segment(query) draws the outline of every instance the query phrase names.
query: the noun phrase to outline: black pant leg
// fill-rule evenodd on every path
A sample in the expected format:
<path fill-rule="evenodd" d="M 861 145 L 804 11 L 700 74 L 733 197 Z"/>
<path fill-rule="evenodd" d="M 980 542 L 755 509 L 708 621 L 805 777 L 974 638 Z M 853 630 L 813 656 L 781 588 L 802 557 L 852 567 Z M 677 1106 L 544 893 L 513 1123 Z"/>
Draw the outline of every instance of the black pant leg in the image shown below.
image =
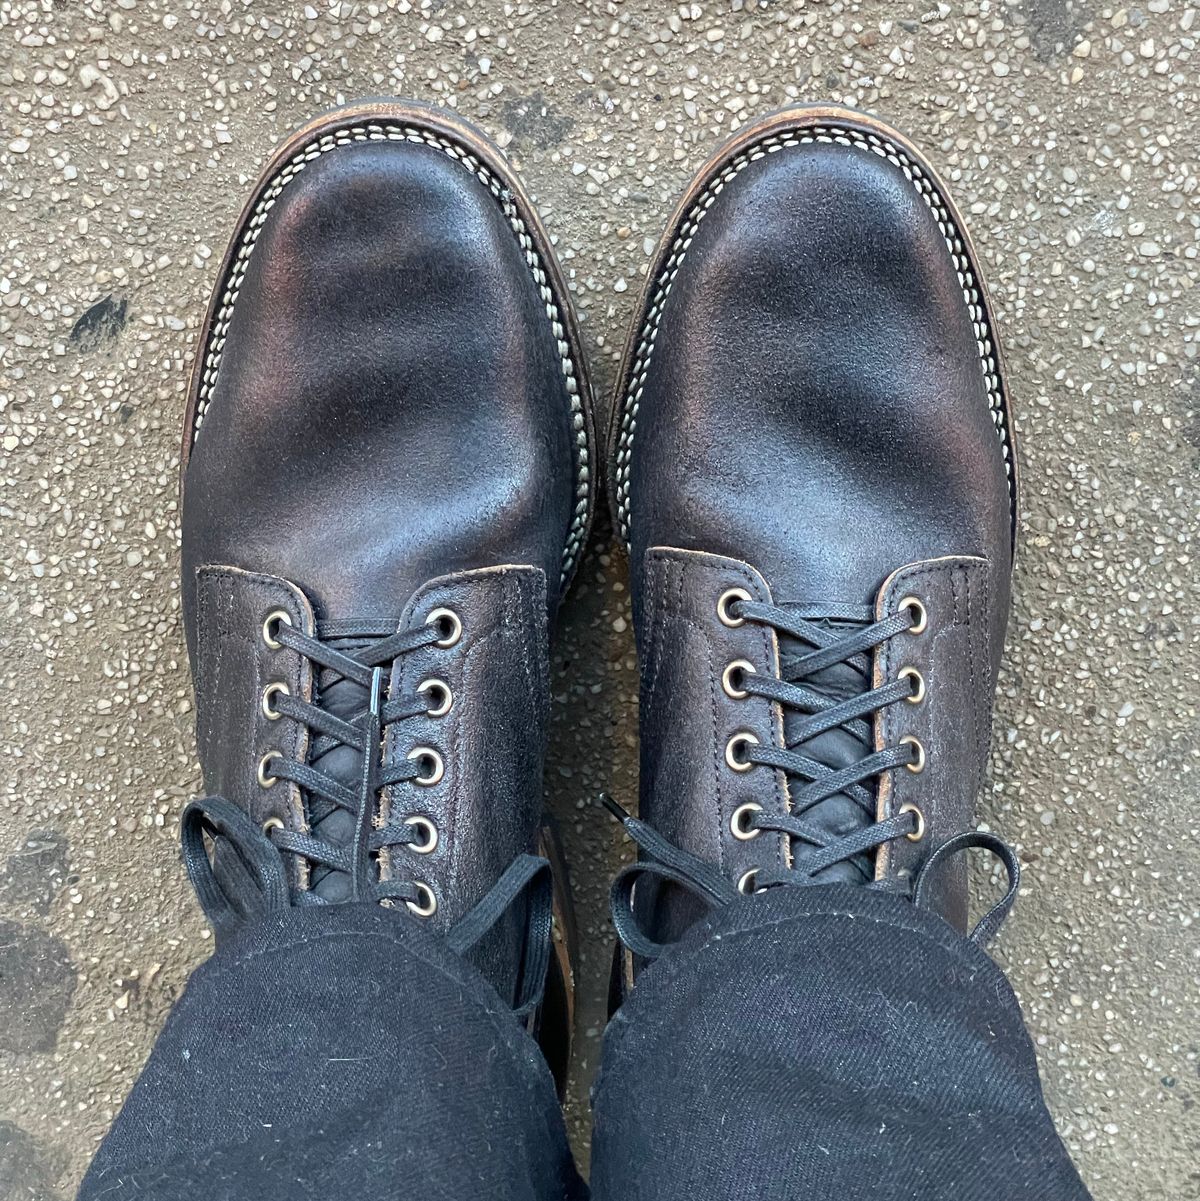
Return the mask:
<path fill-rule="evenodd" d="M 585 1195 L 573 1165 L 551 1075 L 533 1041 L 482 977 L 434 940 L 379 906 L 348 905 L 276 914 L 238 936 L 195 972 L 82 1185 L 79 1201 L 353 1201 L 475 1201 L 559 1201 Z"/>
<path fill-rule="evenodd" d="M 594 1102 L 592 1185 L 594 1201 L 902 1201 L 1087 1201 L 1088 1196 L 1045 1109 L 1034 1054 L 1013 992 L 991 958 L 940 920 L 895 897 L 851 887 L 776 890 L 716 912 L 644 973 L 607 1033 Z"/>

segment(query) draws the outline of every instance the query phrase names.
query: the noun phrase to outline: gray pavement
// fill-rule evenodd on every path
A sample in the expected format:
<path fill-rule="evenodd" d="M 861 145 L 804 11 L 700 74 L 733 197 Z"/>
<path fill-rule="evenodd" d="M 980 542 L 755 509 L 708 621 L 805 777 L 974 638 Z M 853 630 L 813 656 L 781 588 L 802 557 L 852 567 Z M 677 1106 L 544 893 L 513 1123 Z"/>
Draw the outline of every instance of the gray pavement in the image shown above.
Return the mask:
<path fill-rule="evenodd" d="M 500 138 L 538 201 L 570 276 L 602 395 L 606 393 L 649 250 L 684 182 L 715 141 L 752 116 L 796 99 L 837 99 L 879 112 L 922 143 L 957 195 L 980 249 L 999 309 L 1023 447 L 1022 552 L 983 820 L 1019 845 L 1026 868 L 1024 895 L 997 951 L 1024 1004 L 1059 1127 L 1099 1201 L 1200 1197 L 1200 716 L 1198 269 L 1200 246 L 1200 11 L 1168 0 L 1127 8 L 1069 0 L 794 4 L 444 0 L 298 4 L 164 0 L 0 0 L 0 1201 L 68 1199 L 188 973 L 212 946 L 177 861 L 177 815 L 199 785 L 177 591 L 179 425 L 193 343 L 222 248 L 249 186 L 273 144 L 312 113 L 364 94 L 406 94 L 452 105 Z M 626 850 L 588 799 L 601 789 L 634 796 L 636 678 L 623 559 L 604 530 L 591 547 L 556 651 L 555 728 L 547 796 L 566 826 L 586 935 L 580 1053 L 570 1117 L 581 1149 L 586 1145 L 585 1077 L 597 1060 L 608 949 L 603 880 Z"/>

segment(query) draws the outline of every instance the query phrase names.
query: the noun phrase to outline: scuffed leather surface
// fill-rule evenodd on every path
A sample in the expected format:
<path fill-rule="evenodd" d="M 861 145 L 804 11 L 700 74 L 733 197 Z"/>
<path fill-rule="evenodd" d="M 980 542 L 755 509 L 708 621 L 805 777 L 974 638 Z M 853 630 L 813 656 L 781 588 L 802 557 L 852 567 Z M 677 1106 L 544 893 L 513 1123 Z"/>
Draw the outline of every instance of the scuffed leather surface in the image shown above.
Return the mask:
<path fill-rule="evenodd" d="M 311 636 L 314 626 L 312 610 L 301 590 L 274 576 L 210 565 L 197 572 L 194 670 L 197 745 L 207 794 L 223 796 L 241 806 L 257 824 L 277 816 L 293 831 L 305 829 L 299 789 L 285 780 L 265 790 L 257 782 L 257 765 L 265 754 L 276 750 L 285 757 L 304 761 L 309 739 L 307 730 L 290 720 L 268 720 L 261 707 L 263 689 L 273 681 L 286 684 L 294 698 L 312 700 L 312 665 L 291 649 L 270 649 L 262 637 L 263 621 L 275 609 L 289 613 L 295 628 Z"/>
<path fill-rule="evenodd" d="M 637 626 L 641 668 L 641 710 L 643 726 L 640 767 L 642 794 L 640 814 L 669 839 L 720 865 L 735 878 L 753 867 L 784 866 L 781 836 L 764 834 L 750 840 L 735 840 L 729 827 L 738 806 L 750 800 L 779 815 L 787 811 L 787 788 L 782 774 L 760 766 L 745 774 L 732 771 L 725 762 L 726 743 L 736 732 L 749 731 L 764 745 L 782 745 L 782 720 L 779 705 L 758 696 L 730 699 L 721 686 L 722 671 L 734 660 L 750 661 L 758 672 L 774 677 L 778 671 L 778 649 L 774 632 L 749 622 L 731 629 L 718 620 L 715 602 L 729 588 L 742 587 L 758 600 L 770 602 L 770 592 L 759 573 L 733 559 L 691 551 L 654 548 L 646 555 Z"/>
<path fill-rule="evenodd" d="M 384 876 L 423 881 L 435 891 L 439 908 L 428 923 L 445 931 L 480 899 L 519 852 L 536 853 L 536 837 L 542 806 L 542 780 L 549 698 L 549 673 L 545 575 L 539 568 L 505 566 L 441 577 L 422 587 L 405 609 L 404 623 L 419 624 L 435 607 L 451 607 L 463 620 L 462 640 L 452 648 L 425 647 L 396 662 L 390 680 L 391 695 L 409 695 L 424 678 L 443 679 L 453 690 L 454 704 L 444 717 L 416 716 L 386 728 L 384 763 L 402 761 L 415 746 L 431 746 L 444 757 L 445 775 L 437 785 L 399 784 L 385 790 L 383 812 L 397 821 L 414 814 L 430 818 L 439 829 L 439 844 L 432 853 L 418 854 L 407 848 L 394 848 L 383 861 Z M 517 915 L 511 915 L 504 930 L 478 948 L 471 958 L 502 992 L 519 948 Z"/>
<path fill-rule="evenodd" d="M 402 602 L 428 579 L 448 572 L 513 562 L 535 565 L 546 573 L 554 606 L 573 501 L 570 411 L 555 338 L 515 234 L 494 198 L 466 168 L 435 148 L 384 141 L 341 147 L 312 160 L 278 197 L 266 220 L 237 299 L 214 394 L 186 468 L 183 510 L 184 607 L 187 630 L 194 628 L 194 571 L 211 562 L 270 572 L 302 585 L 319 618 L 397 618 Z"/>
<path fill-rule="evenodd" d="M 901 171 L 875 154 L 847 146 L 819 144 L 783 149 L 747 166 L 720 192 L 698 229 L 670 290 L 639 407 L 631 467 L 632 561 L 637 569 L 648 547 L 672 544 L 749 561 L 766 577 L 779 603 L 815 599 L 872 604 L 885 577 L 898 565 L 947 553 L 984 554 L 1008 570 L 1011 513 L 1001 448 L 989 411 L 974 333 L 954 266 L 935 219 Z"/>
<path fill-rule="evenodd" d="M 269 721 L 261 706 L 263 690 L 271 682 L 285 683 L 294 697 L 311 701 L 313 684 L 311 664 L 288 648 L 270 649 L 262 637 L 263 621 L 273 610 L 288 612 L 295 628 L 311 635 L 315 626 L 311 607 L 301 591 L 278 577 L 211 565 L 197 572 L 193 676 L 195 686 L 197 743 L 206 794 L 222 796 L 240 806 L 257 825 L 278 817 L 290 831 L 307 831 L 307 822 L 300 790 L 282 779 L 269 788 L 259 786 L 256 767 L 264 756 L 273 751 L 303 762 L 310 742 L 308 729 L 286 720 Z M 236 892 L 249 886 L 236 856 L 218 842 L 213 860 L 227 887 Z M 292 861 L 288 866 L 293 886 L 306 885 L 307 868 Z"/>
<path fill-rule="evenodd" d="M 642 737 L 640 755 L 640 816 L 676 845 L 687 848 L 735 880 L 751 869 L 786 865 L 788 848 L 782 836 L 765 833 L 747 841 L 733 837 L 730 820 L 739 806 L 751 801 L 778 815 L 788 810 L 785 775 L 760 766 L 744 774 L 733 771 L 725 761 L 726 744 L 735 733 L 750 732 L 764 745 L 782 746 L 782 715 L 778 705 L 761 697 L 729 698 L 721 684 L 722 672 L 735 659 L 751 663 L 757 672 L 773 675 L 778 673 L 778 645 L 773 631 L 751 623 L 729 628 L 719 620 L 715 603 L 728 588 L 741 587 L 757 600 L 770 601 L 769 590 L 759 573 L 736 560 L 695 551 L 655 548 L 647 552 L 635 618 L 639 650 Z M 642 921 L 659 940 L 674 941 L 701 914 L 693 898 L 679 889 L 647 879 L 639 883 L 635 902 Z"/>
<path fill-rule="evenodd" d="M 902 768 L 886 776 L 879 792 L 879 817 L 893 816 L 905 802 L 917 805 L 926 818 L 927 830 L 921 842 L 901 838 L 883 848 L 877 860 L 878 875 L 913 875 L 933 847 L 948 836 L 975 826 L 975 800 L 982 782 L 990 741 L 992 704 L 999 663 L 998 655 L 1008 603 L 1007 576 L 994 590 L 989 562 L 973 557 L 950 557 L 897 569 L 879 594 L 877 616 L 895 613 L 902 598 L 915 595 L 927 609 L 928 627 L 921 634 L 903 634 L 882 647 L 876 655 L 876 682 L 882 684 L 894 679 L 901 668 L 911 666 L 920 671 L 926 682 L 926 698 L 918 704 L 896 703 L 876 715 L 876 747 L 894 746 L 905 735 L 916 737 L 926 750 L 926 766 L 919 774 Z M 967 861 L 962 854 L 943 864 L 932 884 L 931 898 L 934 907 L 961 930 L 967 927 Z"/>
<path fill-rule="evenodd" d="M 708 860 L 726 863 L 731 841 L 716 778 L 765 805 L 779 804 L 779 781 L 764 767 L 735 780 L 724 764 L 724 741 L 713 728 L 726 635 L 713 610 L 722 584 L 688 573 L 697 595 L 664 600 L 663 563 L 696 550 L 755 580 L 777 602 L 895 606 L 908 584 L 929 590 L 930 630 L 922 639 L 902 637 L 876 667 L 891 673 L 904 653 L 928 661 L 929 696 L 923 706 L 895 705 L 875 724 L 886 743 L 911 730 L 929 737 L 930 766 L 919 777 L 901 768 L 880 799 L 884 817 L 909 798 L 925 809 L 929 829 L 920 845 L 901 840 L 880 870 L 911 872 L 937 841 L 974 824 L 973 806 L 987 752 L 991 703 L 1009 604 L 1012 511 L 1000 440 L 994 426 L 972 323 L 953 261 L 935 217 L 901 170 L 873 153 L 843 145 L 807 144 L 762 156 L 728 180 L 699 225 L 672 284 L 639 402 L 630 466 L 631 554 L 635 614 L 643 663 L 642 810 L 661 831 Z M 943 912 L 959 923 L 966 907 L 962 863 L 947 870 L 935 897 Z M 809 816 L 839 823 L 850 806 L 833 797 Z M 677 663 L 664 672 L 663 624 L 678 627 L 669 649 Z M 736 845 L 735 856 L 760 855 L 764 838 Z M 687 619 L 663 614 L 687 604 Z M 957 556 L 939 567 L 924 561 Z"/>

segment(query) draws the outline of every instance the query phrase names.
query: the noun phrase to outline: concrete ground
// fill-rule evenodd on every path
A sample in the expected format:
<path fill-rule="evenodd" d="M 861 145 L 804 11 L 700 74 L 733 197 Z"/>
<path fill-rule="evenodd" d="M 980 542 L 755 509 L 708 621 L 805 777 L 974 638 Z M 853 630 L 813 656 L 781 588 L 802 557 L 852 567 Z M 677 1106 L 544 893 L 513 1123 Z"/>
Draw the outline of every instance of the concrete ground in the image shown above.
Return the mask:
<path fill-rule="evenodd" d="M 499 137 L 537 198 L 570 275 L 601 393 L 606 395 L 648 253 L 680 188 L 715 141 L 752 116 L 797 99 L 833 98 L 877 111 L 913 134 L 945 173 L 976 236 L 999 310 L 1023 448 L 1022 558 L 996 721 L 993 780 L 981 816 L 1021 848 L 1027 884 L 997 952 L 1021 996 L 1060 1130 L 1099 1201 L 1200 1197 L 1200 851 L 1200 607 L 1198 601 L 1200 129 L 1200 12 L 1174 0 L 1121 8 L 1091 0 L 859 2 L 414 0 L 296 5 L 254 0 L 0 0 L 0 1201 L 68 1199 L 192 967 L 211 947 L 177 857 L 177 815 L 199 785 L 177 592 L 177 457 L 187 366 L 219 256 L 250 183 L 274 143 L 310 114 L 363 94 L 407 94 L 451 105 Z M 599 789 L 634 797 L 636 676 L 623 561 L 605 527 L 594 540 L 558 646 L 549 802 L 565 821 L 586 937 L 580 1051 L 571 1118 L 581 1149 L 586 1143 L 585 1086 L 598 1052 L 608 945 L 604 879 L 627 851 L 589 801 Z"/>

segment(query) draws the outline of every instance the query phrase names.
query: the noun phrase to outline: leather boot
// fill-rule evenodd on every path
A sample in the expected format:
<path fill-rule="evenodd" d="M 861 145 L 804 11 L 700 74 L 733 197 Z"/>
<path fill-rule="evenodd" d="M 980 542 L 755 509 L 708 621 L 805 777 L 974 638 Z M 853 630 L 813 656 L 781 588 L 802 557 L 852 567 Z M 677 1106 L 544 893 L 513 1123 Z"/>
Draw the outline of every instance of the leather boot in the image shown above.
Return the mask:
<path fill-rule="evenodd" d="M 785 885 L 843 884 L 902 891 L 964 931 L 968 923 L 964 848 L 983 844 L 1002 858 L 1010 874 L 1010 893 L 975 932 L 981 941 L 993 934 L 1015 894 L 1017 860 L 998 838 L 974 831 L 974 808 L 988 753 L 992 701 L 1008 614 L 1016 516 L 1016 454 L 994 317 L 964 225 L 935 172 L 909 141 L 872 117 L 832 106 L 780 111 L 742 130 L 706 163 L 679 202 L 656 256 L 624 356 L 610 437 L 612 502 L 618 530 L 629 548 L 641 676 L 641 819 L 627 823 L 646 855 L 614 888 L 618 928 L 632 949 L 649 958 L 708 906 Z"/>
<path fill-rule="evenodd" d="M 197 736 L 207 797 L 184 816 L 185 857 L 207 914 L 222 938 L 273 907 L 351 903 L 381 904 L 448 939 L 521 1013 L 540 1014 L 548 962 L 557 1022 L 569 1024 L 569 961 L 564 947 L 565 883 L 559 876 L 556 954 L 550 953 L 551 874 L 542 815 L 542 767 L 548 707 L 548 645 L 560 602 L 584 547 L 593 507 L 595 468 L 589 393 L 576 321 L 564 279 L 536 212 L 498 150 L 457 116 L 411 103 L 368 102 L 323 115 L 290 138 L 268 164 L 237 225 L 201 333 L 182 442 L 183 613 L 196 693 Z M 566 1055 L 560 1027 L 551 1053 L 560 1072 Z"/>

